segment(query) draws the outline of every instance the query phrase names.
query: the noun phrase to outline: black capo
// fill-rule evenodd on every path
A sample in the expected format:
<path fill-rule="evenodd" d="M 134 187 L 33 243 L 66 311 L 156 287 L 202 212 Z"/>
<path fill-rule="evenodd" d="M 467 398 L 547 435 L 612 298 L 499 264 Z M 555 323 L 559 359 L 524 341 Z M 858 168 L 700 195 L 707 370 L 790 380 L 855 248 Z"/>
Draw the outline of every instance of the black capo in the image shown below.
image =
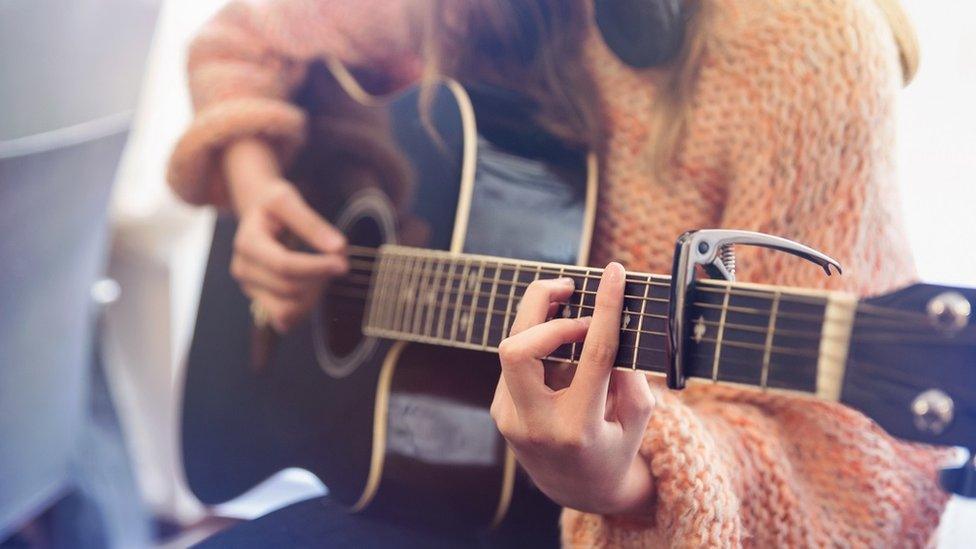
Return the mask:
<path fill-rule="evenodd" d="M 687 325 L 686 302 L 695 281 L 695 269 L 697 265 L 702 265 L 711 277 L 735 282 L 735 269 L 734 248 L 736 244 L 757 246 L 790 253 L 817 264 L 830 276 L 832 265 L 841 274 L 841 267 L 837 261 L 818 251 L 790 240 L 762 233 L 738 230 L 716 230 L 687 231 L 676 240 L 671 278 L 667 346 L 669 361 L 667 376 L 667 386 L 672 389 L 682 389 L 685 385 L 685 366 L 686 344 L 685 329 Z"/>

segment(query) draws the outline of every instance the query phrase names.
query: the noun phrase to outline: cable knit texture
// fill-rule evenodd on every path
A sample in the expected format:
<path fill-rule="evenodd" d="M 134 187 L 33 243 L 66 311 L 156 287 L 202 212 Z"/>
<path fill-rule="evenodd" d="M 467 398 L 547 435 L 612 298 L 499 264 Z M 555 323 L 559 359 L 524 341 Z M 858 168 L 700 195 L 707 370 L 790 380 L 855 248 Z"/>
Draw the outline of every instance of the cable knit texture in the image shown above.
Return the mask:
<path fill-rule="evenodd" d="M 597 82 L 607 143 L 601 159 L 601 179 L 592 260 L 598 266 L 614 258 L 633 269 L 668 272 L 674 238 L 689 228 L 726 227 L 762 231 L 796 239 L 837 257 L 845 267 L 844 276 L 830 278 L 786 255 L 749 250 L 739 253 L 739 270 L 749 281 L 847 290 L 863 295 L 884 291 L 912 280 L 914 268 L 902 229 L 894 177 L 894 106 L 901 79 L 898 51 L 885 18 L 872 0 L 708 0 L 722 11 L 715 28 L 710 28 L 687 127 L 667 172 L 652 179 L 649 125 L 660 71 L 630 69 L 612 55 L 592 25 L 584 47 L 584 65 Z M 562 520 L 563 540 L 567 546 L 792 547 L 800 546 L 924 547 L 931 538 L 946 500 L 935 482 L 939 452 L 892 439 L 861 414 L 836 404 L 712 386 L 692 388 L 675 395 L 655 385 L 659 402 L 641 449 L 656 478 L 656 510 L 648 517 L 608 517 L 565 510 Z M 203 29 L 189 51 L 189 72 L 197 116 L 173 152 L 168 179 L 177 193 L 190 202 L 225 204 L 228 195 L 217 170 L 217 155 L 228 142 L 243 135 L 261 135 L 272 142 L 284 162 L 303 143 L 305 115 L 287 100 L 290 92 L 302 79 L 308 61 L 330 55 L 351 66 L 383 72 L 394 86 L 415 81 L 421 68 L 403 0 L 282 0 L 260 3 L 233 2 Z"/>

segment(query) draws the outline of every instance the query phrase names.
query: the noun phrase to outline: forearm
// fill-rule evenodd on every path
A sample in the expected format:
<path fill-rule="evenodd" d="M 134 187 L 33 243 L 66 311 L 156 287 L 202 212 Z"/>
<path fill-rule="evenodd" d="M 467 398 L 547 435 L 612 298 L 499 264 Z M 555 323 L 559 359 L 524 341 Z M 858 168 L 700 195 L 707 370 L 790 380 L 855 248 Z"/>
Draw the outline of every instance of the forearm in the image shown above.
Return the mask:
<path fill-rule="evenodd" d="M 635 456 L 626 474 L 626 479 L 623 485 L 623 492 L 619 494 L 620 508 L 614 514 L 626 516 L 645 517 L 649 516 L 653 510 L 655 495 L 655 486 L 654 479 L 651 469 L 650 460 L 639 452 Z"/>
<path fill-rule="evenodd" d="M 221 166 L 229 188 L 232 205 L 238 213 L 245 211 L 254 205 L 255 200 L 272 182 L 281 181 L 281 168 L 272 147 L 265 141 L 257 137 L 245 137 L 237 140 L 227 146 L 223 154 Z"/>
<path fill-rule="evenodd" d="M 279 0 L 272 2 L 232 2 L 210 21 L 193 42 L 188 53 L 188 77 L 196 116 L 174 149 L 168 169 L 168 181 L 178 196 L 190 203 L 240 206 L 238 199 L 231 197 L 222 174 L 230 177 L 224 160 L 238 155 L 229 153 L 230 145 L 252 136 L 259 136 L 273 153 L 279 166 L 286 166 L 305 142 L 307 115 L 300 105 L 292 104 L 292 91 L 305 80 L 309 62 L 324 57 L 333 57 L 350 67 L 369 67 L 378 70 L 395 70 L 392 85 L 402 84 L 416 76 L 418 64 L 414 60 L 404 2 L 386 0 L 319 2 L 311 0 Z M 267 157 L 264 151 L 246 156 Z"/>

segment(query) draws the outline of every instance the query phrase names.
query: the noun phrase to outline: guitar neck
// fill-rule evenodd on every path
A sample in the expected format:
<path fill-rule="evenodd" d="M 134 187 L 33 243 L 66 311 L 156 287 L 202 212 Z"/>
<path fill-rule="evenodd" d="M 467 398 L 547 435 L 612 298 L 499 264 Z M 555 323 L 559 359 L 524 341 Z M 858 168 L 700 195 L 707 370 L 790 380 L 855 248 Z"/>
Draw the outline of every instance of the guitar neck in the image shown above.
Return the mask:
<path fill-rule="evenodd" d="M 840 293 L 721 281 L 703 280 L 698 283 L 688 307 L 689 330 L 687 376 L 691 379 L 746 385 L 766 390 L 798 391 L 834 401 L 839 399 L 856 305 L 854 297 Z M 493 352 L 510 331 L 519 300 L 529 284 L 538 279 L 565 277 L 575 280 L 575 291 L 556 316 L 577 317 L 592 315 L 601 269 L 393 246 L 383 246 L 375 261 L 372 273 L 364 329 L 366 335 Z M 629 272 L 627 276 L 616 367 L 665 375 L 667 363 L 666 344 L 670 276 Z M 583 345 L 574 343 L 561 346 L 548 359 L 572 363 L 579 361 Z"/>

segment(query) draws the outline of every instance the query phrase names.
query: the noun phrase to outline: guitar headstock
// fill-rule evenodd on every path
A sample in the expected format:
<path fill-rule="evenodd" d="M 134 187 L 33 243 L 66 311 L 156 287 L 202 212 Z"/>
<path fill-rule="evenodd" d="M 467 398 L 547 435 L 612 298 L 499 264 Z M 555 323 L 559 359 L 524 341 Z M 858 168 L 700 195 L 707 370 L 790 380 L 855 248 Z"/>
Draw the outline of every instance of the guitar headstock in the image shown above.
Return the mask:
<path fill-rule="evenodd" d="M 917 284 L 892 293 L 862 301 L 858 306 L 855 316 L 841 401 L 865 412 L 893 436 L 920 442 L 976 448 L 976 289 L 947 287 L 927 284 Z"/>

